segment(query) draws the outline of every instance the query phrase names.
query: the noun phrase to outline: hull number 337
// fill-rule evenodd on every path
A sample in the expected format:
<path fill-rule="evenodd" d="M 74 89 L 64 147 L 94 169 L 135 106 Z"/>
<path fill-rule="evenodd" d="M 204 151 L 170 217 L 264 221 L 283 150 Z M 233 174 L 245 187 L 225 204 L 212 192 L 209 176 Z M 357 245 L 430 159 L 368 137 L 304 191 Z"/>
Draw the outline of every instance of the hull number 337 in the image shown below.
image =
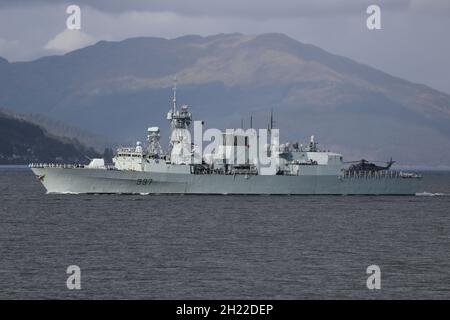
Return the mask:
<path fill-rule="evenodd" d="M 146 185 L 151 183 L 152 181 L 152 179 L 137 179 L 137 180 L 136 184 L 139 185 Z"/>

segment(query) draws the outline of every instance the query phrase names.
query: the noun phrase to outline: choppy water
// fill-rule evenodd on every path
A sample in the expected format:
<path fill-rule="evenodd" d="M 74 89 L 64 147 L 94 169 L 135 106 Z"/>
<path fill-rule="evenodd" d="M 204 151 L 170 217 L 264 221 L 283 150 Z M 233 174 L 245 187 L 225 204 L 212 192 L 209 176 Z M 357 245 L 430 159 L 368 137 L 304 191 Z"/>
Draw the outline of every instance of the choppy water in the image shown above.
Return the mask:
<path fill-rule="evenodd" d="M 136 298 L 159 299 L 226 299 L 431 298 L 450 298 L 450 173 L 427 173 L 425 193 L 416 197 L 374 196 L 211 196 L 47 195 L 28 169 L 4 169 L 0 170 L 0 298 Z M 382 290 L 369 291 L 366 286 L 366 267 L 373 264 L 380 265 Z M 66 267 L 74 264 L 81 267 L 81 291 L 69 291 L 66 287 Z"/>

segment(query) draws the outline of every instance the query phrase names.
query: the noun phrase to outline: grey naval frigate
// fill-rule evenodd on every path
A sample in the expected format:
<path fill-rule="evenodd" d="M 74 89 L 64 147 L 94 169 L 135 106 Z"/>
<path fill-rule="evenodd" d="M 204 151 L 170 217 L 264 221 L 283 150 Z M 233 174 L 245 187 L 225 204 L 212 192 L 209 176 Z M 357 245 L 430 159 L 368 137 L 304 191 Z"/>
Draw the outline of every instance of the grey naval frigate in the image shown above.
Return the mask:
<path fill-rule="evenodd" d="M 344 161 L 341 154 L 320 149 L 313 136 L 305 146 L 298 143 L 284 144 L 273 143 L 276 137 L 272 119 L 267 130 L 269 143 L 261 144 L 263 138 L 254 130 L 221 131 L 220 142 L 212 152 L 198 153 L 198 144 L 192 143 L 190 137 L 192 116 L 187 105 L 177 108 L 176 97 L 176 86 L 173 88 L 173 105 L 167 115 L 171 128 L 171 132 L 168 150 L 164 152 L 160 145 L 160 127 L 149 127 L 147 133 L 147 142 L 145 147 L 138 141 L 135 146 L 118 148 L 113 158 L 113 164 L 105 164 L 104 159 L 92 159 L 88 165 L 74 164 L 30 164 L 30 168 L 49 193 L 138 194 L 246 194 L 293 195 L 413 195 L 419 192 L 422 178 L 419 174 L 391 170 L 392 160 L 385 166 L 379 166 L 364 160 L 352 164 Z"/>

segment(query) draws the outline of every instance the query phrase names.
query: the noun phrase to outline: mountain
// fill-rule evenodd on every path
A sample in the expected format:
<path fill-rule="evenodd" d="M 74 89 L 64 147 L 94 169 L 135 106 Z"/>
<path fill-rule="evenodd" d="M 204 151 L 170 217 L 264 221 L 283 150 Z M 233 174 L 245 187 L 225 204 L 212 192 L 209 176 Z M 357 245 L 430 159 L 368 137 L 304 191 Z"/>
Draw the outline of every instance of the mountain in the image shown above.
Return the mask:
<path fill-rule="evenodd" d="M 349 161 L 363 157 L 373 160 L 386 160 L 391 157 L 404 164 L 439 165 L 450 165 L 450 96 L 423 85 L 412 83 L 343 57 L 332 54 L 312 45 L 302 43 L 281 34 L 266 34 L 255 36 L 236 34 L 221 34 L 207 37 L 186 36 L 170 40 L 159 38 L 135 38 L 117 42 L 101 41 L 94 45 L 59 56 L 45 57 L 34 61 L 10 63 L 5 60 L 0 62 L 0 103 L 20 113 L 39 113 L 120 142 L 131 142 L 144 139 L 147 126 L 160 125 L 164 137 L 168 130 L 165 115 L 171 105 L 171 89 L 173 76 L 178 78 L 178 102 L 190 104 L 195 119 L 205 120 L 207 127 L 229 128 L 239 126 L 243 117 L 247 126 L 252 113 L 255 127 L 267 127 L 268 114 L 272 108 L 283 139 L 306 141 L 310 135 L 315 135 L 324 148 L 343 152 Z"/>
<path fill-rule="evenodd" d="M 16 117 L 0 112 L 0 164 L 26 164 L 32 162 L 55 163 L 85 163 L 87 159 L 86 156 L 93 157 L 97 157 L 100 155 L 92 149 L 86 147 L 75 140 L 53 137 L 40 127 L 32 123 Z"/>

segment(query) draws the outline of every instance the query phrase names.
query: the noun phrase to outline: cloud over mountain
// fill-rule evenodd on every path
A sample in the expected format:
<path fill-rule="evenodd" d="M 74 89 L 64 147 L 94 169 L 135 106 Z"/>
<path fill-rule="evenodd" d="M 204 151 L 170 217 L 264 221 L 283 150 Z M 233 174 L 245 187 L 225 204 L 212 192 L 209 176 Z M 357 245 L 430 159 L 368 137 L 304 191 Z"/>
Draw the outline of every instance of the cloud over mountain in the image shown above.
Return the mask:
<path fill-rule="evenodd" d="M 96 42 L 94 38 L 87 34 L 79 30 L 71 30 L 67 29 L 62 32 L 58 34 L 46 44 L 44 48 L 47 50 L 54 51 L 58 53 L 65 53 L 88 46 Z"/>

